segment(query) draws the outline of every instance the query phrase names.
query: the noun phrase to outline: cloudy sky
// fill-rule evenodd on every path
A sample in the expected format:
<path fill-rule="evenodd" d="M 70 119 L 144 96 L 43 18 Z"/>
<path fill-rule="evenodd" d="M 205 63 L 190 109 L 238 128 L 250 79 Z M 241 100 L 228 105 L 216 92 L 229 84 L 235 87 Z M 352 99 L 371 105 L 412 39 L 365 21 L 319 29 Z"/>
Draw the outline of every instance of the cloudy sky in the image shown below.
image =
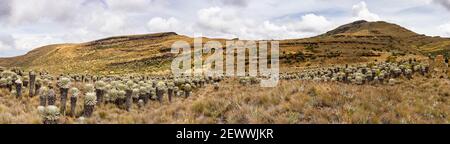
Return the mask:
<path fill-rule="evenodd" d="M 84 42 L 110 36 L 137 34 L 172 31 L 182 35 L 233 38 L 238 37 L 242 39 L 273 39 L 302 38 L 317 35 L 343 24 L 362 19 L 373 21 L 381 20 L 396 23 L 422 34 L 437 36 L 450 36 L 450 0 L 188 0 L 55 0 L 0 0 L 0 57 L 21 55 L 37 47 L 57 43 L 71 43 Z"/>

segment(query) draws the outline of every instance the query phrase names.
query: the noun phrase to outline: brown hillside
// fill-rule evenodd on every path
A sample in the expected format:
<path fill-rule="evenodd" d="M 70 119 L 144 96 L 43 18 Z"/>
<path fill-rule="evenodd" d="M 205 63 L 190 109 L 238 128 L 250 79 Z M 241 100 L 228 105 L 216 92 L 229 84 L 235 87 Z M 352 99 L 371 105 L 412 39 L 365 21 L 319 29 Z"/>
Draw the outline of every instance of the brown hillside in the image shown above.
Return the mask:
<path fill-rule="evenodd" d="M 295 66 L 300 67 L 331 64 L 337 64 L 361 62 L 369 62 L 377 60 L 385 60 L 387 56 L 393 55 L 400 56 L 423 56 L 429 54 L 442 54 L 447 52 L 450 48 L 450 40 L 438 37 L 431 37 L 417 34 L 398 25 L 385 22 L 377 22 L 358 21 L 338 27 L 324 34 L 312 38 L 281 40 L 280 45 L 282 67 L 290 67 Z M 183 40 L 193 43 L 193 38 L 171 32 L 154 34 L 112 37 L 89 42 L 77 44 L 67 44 L 51 45 L 38 48 L 22 56 L 7 58 L 0 58 L 0 66 L 13 67 L 13 66 L 22 67 L 28 69 L 45 70 L 53 72 L 93 73 L 110 74 L 143 72 L 145 73 L 160 72 L 169 68 L 173 55 L 169 53 L 171 45 L 178 40 Z M 204 38 L 203 42 L 209 41 L 209 38 Z M 219 40 L 223 43 L 226 39 L 214 39 Z"/>
<path fill-rule="evenodd" d="M 287 64 L 299 65 L 301 67 L 312 65 L 322 66 L 329 64 L 336 64 L 360 62 L 369 62 L 377 60 L 384 60 L 390 55 L 398 56 L 419 57 L 428 56 L 428 54 L 445 54 L 450 45 L 450 40 L 445 38 L 435 37 L 431 37 L 415 33 L 398 25 L 385 22 L 377 22 L 358 21 L 341 26 L 324 34 L 315 37 L 303 39 L 293 39 L 280 42 L 280 46 L 285 54 L 283 58 Z M 297 63 L 302 61 L 305 63 Z"/>
<path fill-rule="evenodd" d="M 369 22 L 362 20 L 360 21 L 356 21 L 352 23 L 344 25 L 341 26 L 322 35 L 320 36 L 333 36 L 337 35 L 348 36 L 383 36 L 402 37 L 412 37 L 417 35 L 419 35 L 415 33 L 398 25 L 385 22 L 381 21 L 377 22 Z"/>
<path fill-rule="evenodd" d="M 49 71 L 61 73 L 66 72 L 86 73 L 95 72 L 100 72 L 104 74 L 126 73 L 133 72 L 150 72 L 158 70 L 162 68 L 167 68 L 172 57 L 169 53 L 171 44 L 178 40 L 184 40 L 192 43 L 194 39 L 184 36 L 178 35 L 172 32 L 170 33 L 160 33 L 144 35 L 120 36 L 107 38 L 85 43 L 75 44 L 65 44 L 45 46 L 36 49 L 22 56 L 0 59 L 0 65 L 8 67 L 23 67 L 29 69 L 33 69 Z"/>

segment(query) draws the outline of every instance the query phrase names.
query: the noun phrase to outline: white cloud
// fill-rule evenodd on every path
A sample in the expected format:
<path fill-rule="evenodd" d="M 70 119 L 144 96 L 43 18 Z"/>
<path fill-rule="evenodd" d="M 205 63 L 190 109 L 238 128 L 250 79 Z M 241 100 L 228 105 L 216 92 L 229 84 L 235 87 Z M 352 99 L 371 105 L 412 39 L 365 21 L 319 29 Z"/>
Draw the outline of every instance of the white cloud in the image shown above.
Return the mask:
<path fill-rule="evenodd" d="M 18 50 L 27 50 L 25 51 L 31 50 L 35 48 L 47 45 L 61 43 L 64 41 L 59 38 L 58 38 L 48 35 L 16 35 L 14 36 L 16 48 Z"/>
<path fill-rule="evenodd" d="M 100 29 L 98 29 L 102 32 L 109 33 L 114 33 L 120 31 L 124 28 L 125 24 L 125 18 L 119 15 L 109 14 L 111 13 L 106 13 L 102 15 L 99 16 L 105 16 L 109 18 L 104 21 L 98 23 L 101 23 Z M 98 20 L 94 18 L 94 21 Z"/>
<path fill-rule="evenodd" d="M 203 30 L 209 31 L 213 33 L 219 34 L 236 35 L 240 33 L 248 26 L 251 21 L 243 19 L 240 18 L 241 14 L 237 13 L 236 11 L 232 11 L 229 9 L 223 9 L 219 7 L 212 7 L 210 8 L 202 9 L 197 12 L 198 19 L 197 24 L 198 27 Z"/>
<path fill-rule="evenodd" d="M 355 5 L 353 5 L 352 9 L 352 13 L 355 20 L 360 20 L 375 21 L 379 21 L 380 19 L 380 17 L 378 15 L 371 12 L 369 10 L 367 7 L 367 4 L 363 1 L 361 1 L 361 2 Z"/>
<path fill-rule="evenodd" d="M 99 33 L 105 35 L 112 35 L 119 34 L 123 33 L 128 26 L 127 16 L 120 12 L 112 11 L 105 7 L 103 3 L 91 3 L 88 5 L 83 7 L 78 15 L 74 18 L 74 22 L 70 23 L 67 23 L 67 26 L 78 29 L 84 29 L 90 32 Z"/>
<path fill-rule="evenodd" d="M 438 27 L 438 31 L 441 31 L 444 35 L 445 36 L 450 36 L 450 22 L 439 26 Z"/>
<path fill-rule="evenodd" d="M 166 19 L 159 17 L 154 17 L 156 18 L 152 18 L 147 24 L 147 29 L 151 32 L 177 32 L 183 28 L 183 27 L 186 28 L 185 26 L 182 26 L 180 22 L 175 18 L 171 17 L 167 19 Z"/>
<path fill-rule="evenodd" d="M 324 17 L 313 14 L 305 14 L 298 20 L 283 21 L 281 24 L 275 24 L 269 21 L 264 21 L 261 25 L 257 26 L 250 27 L 249 30 L 253 35 L 248 36 L 252 39 L 278 39 L 297 38 L 308 37 L 317 35 L 322 33 L 330 29 L 333 23 L 329 21 Z"/>
<path fill-rule="evenodd" d="M 320 16 L 313 14 L 307 14 L 303 16 L 302 15 L 301 21 L 290 24 L 289 25 L 292 30 L 306 32 L 314 32 L 319 33 L 317 32 L 322 32 L 325 30 L 329 30 L 329 29 L 332 25 L 333 24 L 324 17 L 325 16 Z"/>
<path fill-rule="evenodd" d="M 31 1 L 27 0 L 13 0 L 10 5 L 10 9 L 9 22 L 14 25 L 21 24 L 31 24 L 39 21 L 46 20 L 50 20 L 63 21 L 71 18 L 79 12 L 77 11 L 80 1 L 74 0 L 54 1 L 56 0 L 35 0 Z"/>
<path fill-rule="evenodd" d="M 324 16 L 320 16 L 313 14 L 305 14 L 298 20 L 288 20 L 280 22 L 277 24 L 269 20 L 259 21 L 255 19 L 242 19 L 241 14 L 233 11 L 229 12 L 228 10 L 217 7 L 206 8 L 198 11 L 198 21 L 196 29 L 199 32 L 203 32 L 207 36 L 216 36 L 230 38 L 239 37 L 242 39 L 272 39 L 295 38 L 313 36 L 325 31 L 332 26 L 332 22 L 328 21 Z"/>

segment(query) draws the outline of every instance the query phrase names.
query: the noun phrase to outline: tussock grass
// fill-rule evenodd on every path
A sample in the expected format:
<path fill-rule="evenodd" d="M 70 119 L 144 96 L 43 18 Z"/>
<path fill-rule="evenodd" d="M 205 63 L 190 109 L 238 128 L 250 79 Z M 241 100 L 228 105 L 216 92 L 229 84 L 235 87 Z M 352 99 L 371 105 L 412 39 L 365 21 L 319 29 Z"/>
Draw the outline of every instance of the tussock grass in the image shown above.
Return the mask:
<path fill-rule="evenodd" d="M 234 79 L 223 81 L 219 90 L 215 90 L 213 86 L 194 91 L 192 97 L 185 99 L 177 96 L 170 104 L 166 96 L 163 103 L 152 101 L 144 107 L 139 108 L 134 104 L 130 112 L 118 108 L 112 104 L 97 106 L 92 118 L 86 118 L 85 123 L 99 123 L 103 124 L 124 123 L 128 124 L 147 123 L 254 123 L 288 123 L 292 124 L 299 123 L 373 123 L 377 124 L 396 123 L 450 123 L 449 113 L 450 109 L 450 81 L 446 79 L 434 79 L 419 78 L 393 86 L 385 85 L 350 85 L 331 82 L 293 81 L 281 81 L 277 87 L 271 88 L 262 88 L 257 85 L 242 86 Z M 25 92 L 23 99 L 17 99 L 2 88 L 0 92 L 0 123 L 42 123 L 37 113 L 38 97 L 29 98 Z M 66 116 L 60 118 L 60 123 L 77 123 L 77 119 Z M 77 111 L 81 112 L 82 104 L 78 102 Z"/>

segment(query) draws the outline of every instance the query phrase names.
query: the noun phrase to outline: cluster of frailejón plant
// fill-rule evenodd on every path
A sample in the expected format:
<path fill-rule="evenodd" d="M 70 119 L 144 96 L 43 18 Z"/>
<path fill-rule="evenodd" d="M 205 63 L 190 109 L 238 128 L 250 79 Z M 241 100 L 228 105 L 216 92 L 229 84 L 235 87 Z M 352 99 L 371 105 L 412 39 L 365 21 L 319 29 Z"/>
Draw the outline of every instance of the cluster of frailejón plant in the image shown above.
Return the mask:
<path fill-rule="evenodd" d="M 211 85 L 214 89 L 218 89 L 219 83 L 225 77 L 180 77 L 158 76 L 133 75 L 111 76 L 98 76 L 90 75 L 68 74 L 53 76 L 48 73 L 31 71 L 24 76 L 25 72 L 20 70 L 9 70 L 5 69 L 0 72 L 0 88 L 9 90 L 12 95 L 19 98 L 23 97 L 23 91 L 27 89 L 28 97 L 38 96 L 39 100 L 38 111 L 42 118 L 44 124 L 55 124 L 59 123 L 59 118 L 67 116 L 82 119 L 92 117 L 95 113 L 96 106 L 111 104 L 115 105 L 119 108 L 124 110 L 131 111 L 134 105 L 142 109 L 152 101 L 159 103 L 171 102 L 177 98 L 189 98 L 195 90 Z M 82 109 L 77 111 L 77 105 L 79 100 Z M 68 99 L 70 102 L 70 109 L 66 108 Z"/>
<path fill-rule="evenodd" d="M 338 66 L 335 66 L 326 68 L 310 69 L 299 72 L 281 74 L 280 78 L 288 80 L 302 80 L 325 81 L 332 81 L 358 85 L 367 84 L 388 84 L 393 85 L 397 83 L 396 79 L 403 78 L 408 79 L 412 79 L 414 75 L 427 76 L 430 72 L 430 68 L 429 64 L 411 59 L 409 60 L 394 62 L 384 62 L 368 64 Z"/>
<path fill-rule="evenodd" d="M 134 108 L 144 109 L 147 106 L 155 103 L 168 104 L 178 99 L 182 100 L 195 96 L 195 92 L 199 89 L 209 87 L 216 91 L 221 90 L 221 81 L 229 77 L 217 76 L 199 76 L 191 77 L 183 76 L 179 77 L 163 76 L 133 75 L 103 76 L 80 74 L 69 74 L 59 75 L 55 77 L 45 72 L 39 72 L 31 71 L 27 73 L 17 68 L 8 69 L 0 68 L 0 88 L 9 91 L 11 96 L 19 98 L 30 98 L 36 95 L 39 99 L 39 103 L 37 111 L 45 124 L 55 124 L 59 123 L 59 118 L 67 116 L 77 118 L 83 124 L 85 119 L 96 115 L 95 111 L 96 107 L 102 107 L 102 105 L 110 105 L 130 112 Z M 401 80 L 408 80 L 420 76 L 429 76 L 432 68 L 428 63 L 421 61 L 409 60 L 394 62 L 383 62 L 367 64 L 343 65 L 328 67 L 307 69 L 302 71 L 280 74 L 280 79 L 287 80 L 306 80 L 326 82 L 335 82 L 359 85 L 366 84 L 389 84 L 393 85 L 397 83 Z M 235 80 L 243 86 L 252 86 L 260 83 L 263 77 L 255 77 L 245 76 L 236 78 L 228 78 L 231 80 Z M 66 110 L 67 98 L 70 98 L 70 110 Z M 77 111 L 77 104 L 79 104 L 81 109 Z"/>

